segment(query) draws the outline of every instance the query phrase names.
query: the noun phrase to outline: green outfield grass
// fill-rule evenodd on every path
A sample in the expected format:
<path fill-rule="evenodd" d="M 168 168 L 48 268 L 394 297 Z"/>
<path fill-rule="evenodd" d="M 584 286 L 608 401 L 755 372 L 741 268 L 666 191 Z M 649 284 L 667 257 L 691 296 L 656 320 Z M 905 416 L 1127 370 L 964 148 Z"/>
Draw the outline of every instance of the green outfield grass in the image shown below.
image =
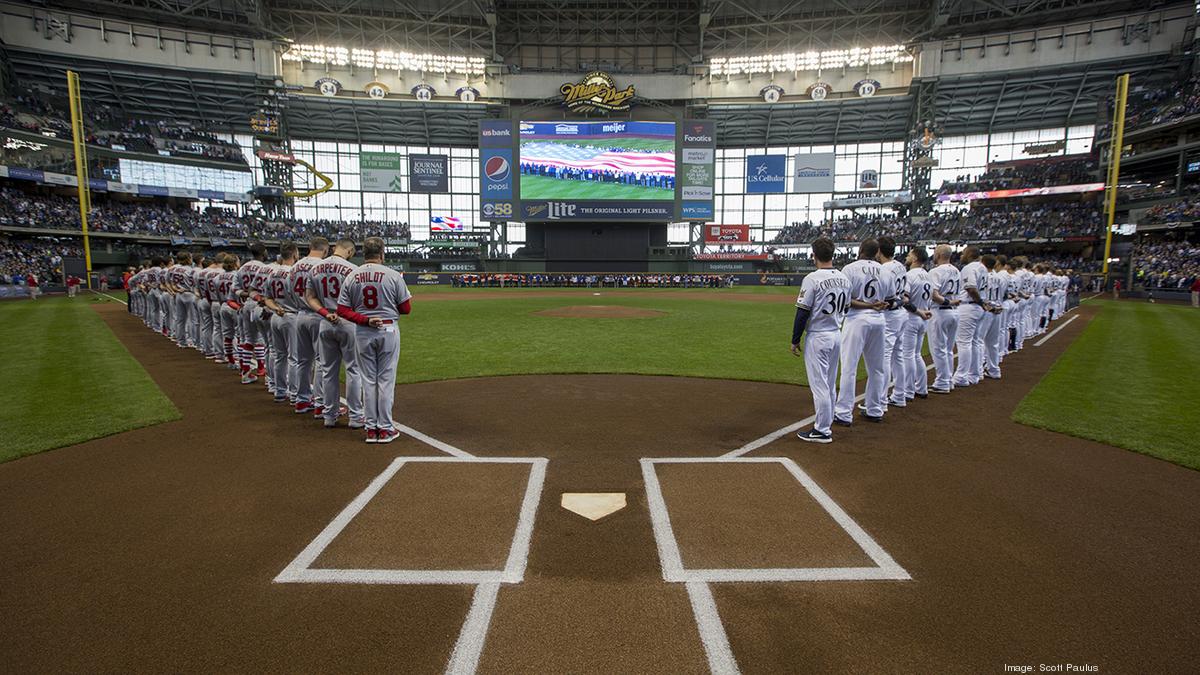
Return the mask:
<path fill-rule="evenodd" d="M 1200 416 L 1196 401 L 1196 374 L 1200 372 L 1200 351 L 1196 348 L 1200 331 L 1200 312 L 1187 306 L 1128 302 L 1099 301 L 1101 311 L 1014 412 L 1014 421 L 1122 447 L 1200 470 Z"/>
<path fill-rule="evenodd" d="M 658 200 L 669 201 L 674 199 L 675 190 L 669 189 L 601 182 L 570 180 L 559 180 L 548 176 L 519 175 L 521 199 L 544 199 L 584 201 L 589 200 Z"/>
<path fill-rule="evenodd" d="M 90 307 L 94 298 L 86 293 L 76 299 L 54 298 L 0 302 L 0 342 L 7 347 L 2 379 L 6 384 L 0 391 L 0 462 L 46 450 L 179 418 L 180 413 Z"/>

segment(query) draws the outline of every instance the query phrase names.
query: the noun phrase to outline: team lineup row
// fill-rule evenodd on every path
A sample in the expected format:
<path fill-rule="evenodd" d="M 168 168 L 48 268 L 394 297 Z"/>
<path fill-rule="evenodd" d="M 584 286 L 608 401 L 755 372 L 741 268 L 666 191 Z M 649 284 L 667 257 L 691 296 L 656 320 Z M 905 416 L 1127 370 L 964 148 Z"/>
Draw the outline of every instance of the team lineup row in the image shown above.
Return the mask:
<path fill-rule="evenodd" d="M 862 241 L 857 260 L 840 270 L 833 269 L 834 241 L 822 237 L 812 243 L 812 253 L 819 269 L 803 278 L 791 337 L 791 353 L 803 357 L 815 407 L 815 420 L 812 429 L 797 434 L 803 441 L 832 443 L 832 425 L 852 426 L 857 367 L 864 360 L 867 378 L 860 418 L 880 423 L 889 407 L 903 408 L 914 399 L 979 384 L 984 379 L 1000 379 L 1003 356 L 1022 349 L 1026 338 L 1040 334 L 1066 311 L 1070 273 L 1019 257 L 981 255 L 977 247 L 967 246 L 960 255 L 961 270 L 951 263 L 953 249 L 941 244 L 934 250 L 932 270 L 925 270 L 930 257 L 923 247 L 910 249 L 903 264 L 894 258 L 896 243 L 890 236 Z M 935 376 L 930 386 L 921 347 L 927 336 Z"/>
<path fill-rule="evenodd" d="M 300 258 L 296 244 L 283 244 L 278 262 L 267 262 L 267 250 L 261 243 L 250 246 L 250 259 L 243 262 L 233 253 L 219 253 L 211 259 L 194 260 L 189 252 L 179 252 L 172 261 L 158 257 L 128 280 L 130 311 L 142 318 L 147 326 L 174 341 L 181 348 L 194 348 L 210 359 L 240 372 L 243 385 L 263 379 L 275 402 L 292 404 L 295 414 L 310 414 L 332 429 L 344 414 L 351 429 L 365 429 L 367 443 L 391 443 L 398 435 L 392 415 L 397 362 L 400 345 L 397 320 L 411 311 L 411 296 L 401 273 L 384 265 L 384 240 L 372 236 L 364 241 L 364 265 L 357 266 L 348 261 L 357 252 L 353 240 L 311 239 L 306 257 Z M 340 374 L 344 365 L 346 375 L 344 398 Z"/>

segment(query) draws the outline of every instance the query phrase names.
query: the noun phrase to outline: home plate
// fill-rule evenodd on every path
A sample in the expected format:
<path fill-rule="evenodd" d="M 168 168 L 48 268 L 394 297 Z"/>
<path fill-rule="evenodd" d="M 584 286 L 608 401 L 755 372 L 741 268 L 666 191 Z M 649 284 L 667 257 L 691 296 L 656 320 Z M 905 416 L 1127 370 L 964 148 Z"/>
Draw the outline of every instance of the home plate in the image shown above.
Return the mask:
<path fill-rule="evenodd" d="M 567 510 L 594 521 L 598 520 L 619 510 L 626 506 L 626 493 L 562 493 L 561 506 Z"/>

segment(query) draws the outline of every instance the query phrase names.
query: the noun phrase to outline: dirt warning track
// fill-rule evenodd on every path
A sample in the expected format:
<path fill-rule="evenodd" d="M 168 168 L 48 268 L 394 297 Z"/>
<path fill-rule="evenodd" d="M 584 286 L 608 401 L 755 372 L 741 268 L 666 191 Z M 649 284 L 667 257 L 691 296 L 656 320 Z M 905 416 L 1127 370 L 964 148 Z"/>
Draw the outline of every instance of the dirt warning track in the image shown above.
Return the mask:
<path fill-rule="evenodd" d="M 1086 309 L 1050 341 L 1006 360 L 1004 379 L 890 411 L 884 424 L 837 428 L 835 445 L 811 447 L 785 435 L 746 454 L 746 463 L 670 462 L 653 465 L 682 569 L 861 568 L 878 563 L 819 497 L 823 494 L 910 578 L 793 581 L 669 581 L 642 459 L 717 458 L 811 414 L 808 390 L 792 386 L 679 378 L 616 376 L 524 376 L 408 385 L 398 388 L 398 420 L 466 456 L 452 456 L 408 435 L 388 446 L 369 446 L 347 429 L 329 430 L 270 401 L 261 386 L 240 386 L 232 373 L 173 346 L 113 305 L 97 310 L 183 413 L 184 419 L 0 465 L 0 616 L 10 628 L 0 646 L 0 662 L 14 672 L 58 670 L 269 670 L 551 672 L 1004 672 L 1005 665 L 1095 664 L 1101 672 L 1186 672 L 1200 655 L 1200 589 L 1193 570 L 1200 553 L 1200 473 L 1114 448 L 1021 426 L 1008 421 L 1013 408 L 1091 318 Z M 378 488 L 312 558 L 309 569 L 503 571 L 502 580 L 455 583 L 277 582 L 277 578 L 378 482 Z M 624 492 L 629 505 L 593 522 L 558 506 L 563 492 Z M 521 558 L 521 523 L 529 520 L 526 555 Z M 808 487 L 787 469 L 789 461 L 813 482 Z M 468 461 L 472 457 L 514 459 L 493 465 Z M 536 458 L 547 460 L 535 492 Z M 396 464 L 397 457 L 442 458 Z"/>

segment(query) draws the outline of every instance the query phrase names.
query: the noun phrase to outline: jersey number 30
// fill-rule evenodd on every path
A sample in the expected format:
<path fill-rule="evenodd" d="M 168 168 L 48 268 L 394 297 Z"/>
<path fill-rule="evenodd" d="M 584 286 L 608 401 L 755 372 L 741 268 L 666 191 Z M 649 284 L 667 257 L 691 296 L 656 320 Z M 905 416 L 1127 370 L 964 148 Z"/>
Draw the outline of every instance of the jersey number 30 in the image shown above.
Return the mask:
<path fill-rule="evenodd" d="M 822 309 L 821 313 L 826 315 L 847 313 L 849 303 L 848 296 L 844 293 L 829 293 Z"/>

